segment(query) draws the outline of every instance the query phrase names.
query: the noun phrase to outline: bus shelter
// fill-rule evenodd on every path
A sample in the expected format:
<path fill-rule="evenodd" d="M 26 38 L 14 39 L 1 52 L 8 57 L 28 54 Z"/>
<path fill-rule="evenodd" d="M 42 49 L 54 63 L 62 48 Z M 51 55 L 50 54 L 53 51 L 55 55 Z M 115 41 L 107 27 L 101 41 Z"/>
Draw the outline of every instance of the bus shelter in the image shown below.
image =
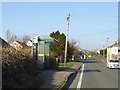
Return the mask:
<path fill-rule="evenodd" d="M 37 54 L 36 52 L 37 56 L 37 63 L 38 69 L 50 68 L 48 67 L 50 67 L 50 43 L 55 42 L 59 42 L 57 40 L 51 37 L 47 36 L 38 36 L 38 42 L 36 46 L 38 47 L 36 47 L 37 51 Z"/>

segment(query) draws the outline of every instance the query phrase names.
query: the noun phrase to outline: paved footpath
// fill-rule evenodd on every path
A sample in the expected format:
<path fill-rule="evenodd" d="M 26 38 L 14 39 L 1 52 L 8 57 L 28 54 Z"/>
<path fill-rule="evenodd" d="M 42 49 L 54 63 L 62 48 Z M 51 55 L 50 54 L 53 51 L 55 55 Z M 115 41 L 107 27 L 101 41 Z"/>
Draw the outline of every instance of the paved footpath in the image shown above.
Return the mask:
<path fill-rule="evenodd" d="M 72 68 L 66 69 L 64 71 L 50 70 L 44 70 L 40 72 L 40 76 L 43 80 L 44 83 L 43 84 L 40 88 L 49 88 L 54 89 L 52 88 L 56 89 L 55 88 L 57 89 L 59 88 L 64 84 L 62 83 L 66 83 L 65 82 L 70 75 L 70 74 L 74 73 L 79 69 L 82 64 L 83 63 L 77 62 L 71 67 Z"/>

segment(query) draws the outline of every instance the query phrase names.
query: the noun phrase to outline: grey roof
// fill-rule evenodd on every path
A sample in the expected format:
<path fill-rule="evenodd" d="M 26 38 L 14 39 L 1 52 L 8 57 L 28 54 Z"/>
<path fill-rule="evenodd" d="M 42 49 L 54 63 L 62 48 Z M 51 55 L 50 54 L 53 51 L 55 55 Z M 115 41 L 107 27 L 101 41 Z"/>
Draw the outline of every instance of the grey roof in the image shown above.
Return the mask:
<path fill-rule="evenodd" d="M 24 47 L 22 48 L 27 48 L 32 46 L 27 46 L 24 42 L 16 41 L 17 42 L 21 45 Z"/>
<path fill-rule="evenodd" d="M 119 42 L 114 42 L 116 43 L 108 47 L 120 47 L 120 40 Z"/>
<path fill-rule="evenodd" d="M 5 47 L 10 46 L 5 40 L 0 37 L 0 47 L 4 48 Z"/>

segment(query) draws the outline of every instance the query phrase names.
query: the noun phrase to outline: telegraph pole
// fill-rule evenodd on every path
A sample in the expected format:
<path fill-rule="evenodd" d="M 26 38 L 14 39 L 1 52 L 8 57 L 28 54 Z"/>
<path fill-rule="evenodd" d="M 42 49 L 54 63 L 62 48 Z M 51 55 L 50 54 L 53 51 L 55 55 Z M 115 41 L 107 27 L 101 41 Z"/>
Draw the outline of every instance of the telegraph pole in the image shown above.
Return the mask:
<path fill-rule="evenodd" d="M 68 36 L 68 32 L 70 20 L 70 12 L 67 18 L 67 22 L 66 35 L 66 39 L 65 48 L 65 52 L 64 63 L 65 67 L 66 65 L 66 63 L 67 59 L 66 61 L 67 57 L 67 46 Z"/>
<path fill-rule="evenodd" d="M 105 53 L 104 46 L 103 44 L 103 59 L 105 57 Z"/>
<path fill-rule="evenodd" d="M 34 53 L 33 46 L 33 37 L 32 35 L 31 41 L 32 45 L 31 48 L 31 57 L 33 57 L 33 51 Z"/>
<path fill-rule="evenodd" d="M 107 38 L 107 63 L 109 58 L 109 54 L 108 51 L 109 53 L 108 41 L 109 38 Z"/>
<path fill-rule="evenodd" d="M 108 39 L 110 38 L 107 38 L 107 48 L 108 46 Z"/>

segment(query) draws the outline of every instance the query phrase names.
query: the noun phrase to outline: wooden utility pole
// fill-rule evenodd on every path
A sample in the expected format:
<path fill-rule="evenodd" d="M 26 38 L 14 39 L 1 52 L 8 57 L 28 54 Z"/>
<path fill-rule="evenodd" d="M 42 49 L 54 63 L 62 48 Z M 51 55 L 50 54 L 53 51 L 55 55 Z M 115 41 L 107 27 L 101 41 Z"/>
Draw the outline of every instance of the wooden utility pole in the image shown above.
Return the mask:
<path fill-rule="evenodd" d="M 33 35 L 31 39 L 32 40 L 30 40 L 32 44 L 31 49 L 31 57 L 33 57 L 33 51 L 34 53 L 33 46 Z"/>
<path fill-rule="evenodd" d="M 105 53 L 104 44 L 103 47 L 103 59 L 105 57 Z"/>
<path fill-rule="evenodd" d="M 68 35 L 69 26 L 70 20 L 70 12 L 67 18 L 67 24 L 66 35 L 66 39 L 65 48 L 65 52 L 64 63 L 65 67 L 66 65 L 67 59 L 66 61 L 67 57 L 67 47 Z"/>
<path fill-rule="evenodd" d="M 109 52 L 108 41 L 109 38 L 107 38 L 107 63 L 109 59 Z"/>

